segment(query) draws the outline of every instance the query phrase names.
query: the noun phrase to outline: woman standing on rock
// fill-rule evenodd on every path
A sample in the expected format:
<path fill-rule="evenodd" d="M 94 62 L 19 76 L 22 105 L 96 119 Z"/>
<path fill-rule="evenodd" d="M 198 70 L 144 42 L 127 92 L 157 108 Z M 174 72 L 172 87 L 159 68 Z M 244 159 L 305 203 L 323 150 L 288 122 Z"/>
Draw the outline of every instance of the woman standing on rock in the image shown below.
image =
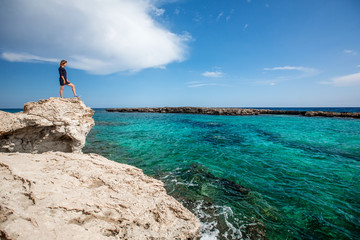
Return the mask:
<path fill-rule="evenodd" d="M 66 85 L 72 87 L 72 92 L 73 90 L 74 97 L 79 97 L 76 95 L 75 86 L 75 85 L 69 82 L 67 78 L 67 73 L 65 69 L 66 64 L 67 66 L 67 61 L 65 60 L 61 60 L 59 69 L 60 79 L 59 77 L 60 85 L 60 97 L 63 98 L 63 94 L 64 86 Z"/>

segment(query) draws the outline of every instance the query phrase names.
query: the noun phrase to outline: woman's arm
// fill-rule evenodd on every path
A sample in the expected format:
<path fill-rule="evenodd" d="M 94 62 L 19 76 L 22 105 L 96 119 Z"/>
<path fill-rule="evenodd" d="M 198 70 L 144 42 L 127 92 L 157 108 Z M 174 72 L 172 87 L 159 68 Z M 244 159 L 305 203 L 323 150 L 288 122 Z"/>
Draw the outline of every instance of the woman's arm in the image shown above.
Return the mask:
<path fill-rule="evenodd" d="M 65 80 L 64 76 L 61 76 L 62 80 L 63 78 L 64 84 L 66 84 L 66 80 Z"/>

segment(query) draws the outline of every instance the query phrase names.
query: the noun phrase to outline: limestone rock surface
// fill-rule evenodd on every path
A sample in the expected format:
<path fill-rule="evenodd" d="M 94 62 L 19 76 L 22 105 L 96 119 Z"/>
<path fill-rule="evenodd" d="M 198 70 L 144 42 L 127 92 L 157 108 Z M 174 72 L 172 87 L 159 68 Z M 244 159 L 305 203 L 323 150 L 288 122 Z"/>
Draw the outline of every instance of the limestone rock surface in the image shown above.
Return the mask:
<path fill-rule="evenodd" d="M 0 111 L 0 152 L 17 152 L 40 153 L 50 151 L 75 152 L 80 152 L 85 143 L 86 136 L 94 125 L 94 121 L 92 117 L 94 112 L 91 108 L 87 107 L 79 98 L 51 98 L 44 100 L 40 100 L 37 102 L 29 102 L 24 105 L 24 112 L 14 114 Z"/>
<path fill-rule="evenodd" d="M 127 165 L 117 163 L 95 154 L 60 153 L 49 152 L 41 154 L 19 153 L 0 153 L 0 239 L 60 239 L 132 239 L 136 240 L 149 239 L 185 239 L 199 239 L 200 224 L 195 216 L 173 198 L 167 194 L 161 182 L 145 175 L 140 169 Z"/>

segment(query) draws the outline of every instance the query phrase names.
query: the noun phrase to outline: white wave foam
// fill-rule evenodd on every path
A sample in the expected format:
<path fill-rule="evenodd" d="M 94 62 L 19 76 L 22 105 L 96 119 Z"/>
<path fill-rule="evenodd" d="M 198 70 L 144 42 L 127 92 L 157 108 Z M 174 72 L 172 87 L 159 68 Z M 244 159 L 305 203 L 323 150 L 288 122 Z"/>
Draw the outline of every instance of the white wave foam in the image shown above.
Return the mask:
<path fill-rule="evenodd" d="M 229 218 L 233 218 L 233 212 L 230 206 L 221 206 L 217 205 L 205 206 L 204 200 L 198 200 L 196 206 L 192 211 L 197 217 L 200 221 L 201 225 L 201 230 L 202 236 L 201 240 L 214 240 L 219 239 L 220 236 L 223 239 L 243 239 L 243 236 L 240 229 L 244 228 L 244 224 L 238 227 L 233 224 L 229 221 Z M 219 218 L 223 218 L 227 228 L 225 232 L 221 234 L 218 228 L 218 224 L 217 219 Z M 210 211 L 212 214 L 206 213 Z"/>

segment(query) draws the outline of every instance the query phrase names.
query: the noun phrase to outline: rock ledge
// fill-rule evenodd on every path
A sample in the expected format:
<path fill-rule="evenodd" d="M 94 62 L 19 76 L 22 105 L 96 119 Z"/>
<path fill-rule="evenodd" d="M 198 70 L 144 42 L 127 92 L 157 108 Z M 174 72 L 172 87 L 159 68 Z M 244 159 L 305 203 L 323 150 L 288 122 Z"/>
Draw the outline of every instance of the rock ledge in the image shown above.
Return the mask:
<path fill-rule="evenodd" d="M 94 121 L 92 117 L 94 112 L 91 108 L 87 107 L 79 98 L 52 98 L 45 100 L 40 100 L 37 102 L 29 102 L 24 105 L 24 112 L 14 114 L 0 111 L 0 152 L 17 152 L 40 153 L 50 151 L 73 152 L 80 152 L 84 145 L 85 141 L 87 135 L 94 125 Z"/>
<path fill-rule="evenodd" d="M 173 198 L 167 195 L 162 182 L 144 175 L 140 169 L 127 165 L 114 162 L 95 154 L 53 153 L 49 152 L 41 154 L 17 153 L 0 153 L 0 233 L 1 239 L 130 239 L 138 240 L 145 239 L 199 239 L 200 225 L 196 217 Z"/>

